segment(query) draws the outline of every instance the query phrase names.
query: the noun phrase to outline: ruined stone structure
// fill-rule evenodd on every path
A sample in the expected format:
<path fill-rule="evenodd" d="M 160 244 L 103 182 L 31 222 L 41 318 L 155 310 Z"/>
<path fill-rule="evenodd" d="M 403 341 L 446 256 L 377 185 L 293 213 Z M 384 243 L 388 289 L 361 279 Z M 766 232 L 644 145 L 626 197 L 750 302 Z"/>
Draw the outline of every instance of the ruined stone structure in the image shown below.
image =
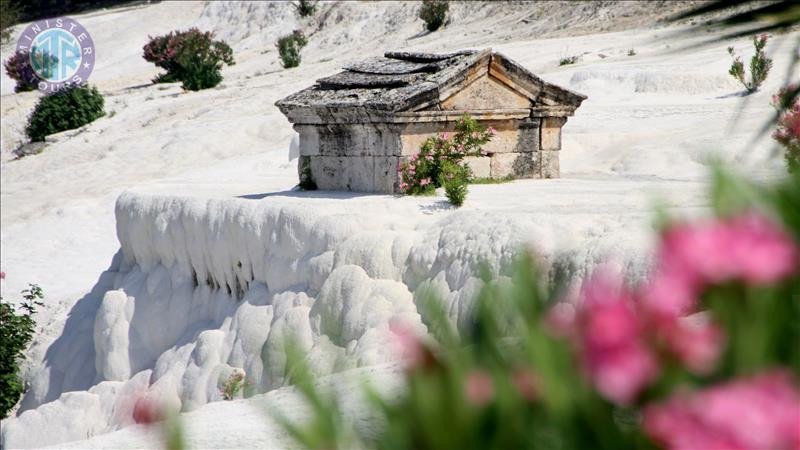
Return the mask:
<path fill-rule="evenodd" d="M 400 161 L 416 153 L 427 138 L 441 132 L 452 131 L 456 121 L 465 113 L 496 129 L 498 134 L 483 148 L 489 155 L 466 159 L 476 177 L 558 178 L 562 126 L 586 97 L 544 81 L 506 57 L 489 49 L 481 51 L 463 51 L 447 54 L 396 52 L 348 65 L 343 72 L 317 80 L 315 85 L 276 102 L 298 133 L 300 158 L 298 167 L 301 185 L 315 184 L 319 189 L 385 193 L 398 192 L 397 166 Z"/>

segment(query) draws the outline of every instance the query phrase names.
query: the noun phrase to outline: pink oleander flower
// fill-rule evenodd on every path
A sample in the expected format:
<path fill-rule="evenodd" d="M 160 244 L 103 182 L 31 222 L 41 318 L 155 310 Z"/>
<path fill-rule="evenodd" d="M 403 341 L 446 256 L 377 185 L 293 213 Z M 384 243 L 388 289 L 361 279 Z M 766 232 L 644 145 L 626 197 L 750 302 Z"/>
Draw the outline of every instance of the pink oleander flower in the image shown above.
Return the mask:
<path fill-rule="evenodd" d="M 420 186 L 425 186 L 429 185 L 432 181 L 430 177 L 422 179 L 419 182 Z"/>
<path fill-rule="evenodd" d="M 469 373 L 466 378 L 464 388 L 467 399 L 473 404 L 477 406 L 483 406 L 491 402 L 494 396 L 494 387 L 491 375 L 484 370 L 476 369 Z"/>
<path fill-rule="evenodd" d="M 489 133 L 493 136 L 497 134 L 497 132 L 495 128 L 490 126 L 488 129 Z"/>
<path fill-rule="evenodd" d="M 400 190 L 404 191 L 408 189 L 409 186 L 408 183 L 404 182 L 401 182 L 399 185 Z"/>
<path fill-rule="evenodd" d="M 675 225 L 664 233 L 657 254 L 657 266 L 651 281 L 645 288 L 643 294 L 645 304 L 650 311 L 662 315 L 685 315 L 691 313 L 696 305 L 696 300 L 702 289 L 708 285 L 738 279 L 754 284 L 766 284 L 778 281 L 797 271 L 800 252 L 792 237 L 771 221 L 756 213 L 750 212 L 731 218 L 701 223 Z"/>
<path fill-rule="evenodd" d="M 541 390 L 541 383 L 535 372 L 526 368 L 518 368 L 512 371 L 512 383 L 522 397 L 531 402 L 538 400 Z"/>
<path fill-rule="evenodd" d="M 708 317 L 698 314 L 690 317 L 684 317 L 655 324 L 654 331 L 663 341 L 664 348 L 669 352 L 689 370 L 696 374 L 705 375 L 712 372 L 721 354 L 725 340 L 725 336 L 721 329 L 709 321 Z"/>
<path fill-rule="evenodd" d="M 645 333 L 645 326 L 634 308 L 634 301 L 621 276 L 606 269 L 599 269 L 585 282 L 580 295 L 580 303 L 576 311 L 575 330 L 583 365 L 595 387 L 604 397 L 617 404 L 623 405 L 630 404 L 646 386 L 655 380 L 659 373 L 659 366 L 655 355 L 647 345 Z"/>
<path fill-rule="evenodd" d="M 392 320 L 390 323 L 389 328 L 393 338 L 392 343 L 395 352 L 404 363 L 407 370 L 411 370 L 430 367 L 434 363 L 435 359 L 432 353 L 425 344 L 420 336 L 408 325 L 398 321 Z"/>
<path fill-rule="evenodd" d="M 449 132 L 445 132 L 441 134 L 441 139 L 444 140 L 449 140 L 450 136 L 450 134 Z"/>
<path fill-rule="evenodd" d="M 654 440 L 670 450 L 721 449 L 800 449 L 800 394 L 788 371 L 775 371 L 714 386 L 698 392 L 676 394 L 665 402 L 647 407 L 644 412 L 644 430 Z"/>
<path fill-rule="evenodd" d="M 434 159 L 433 155 L 429 154 L 425 156 L 428 161 L 433 161 Z"/>

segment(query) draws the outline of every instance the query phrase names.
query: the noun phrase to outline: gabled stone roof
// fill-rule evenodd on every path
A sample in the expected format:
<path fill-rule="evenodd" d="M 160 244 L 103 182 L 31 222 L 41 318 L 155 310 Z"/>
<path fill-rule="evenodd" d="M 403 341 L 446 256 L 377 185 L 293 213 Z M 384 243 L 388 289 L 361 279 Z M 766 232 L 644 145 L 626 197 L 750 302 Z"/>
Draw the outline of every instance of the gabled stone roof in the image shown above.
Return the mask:
<path fill-rule="evenodd" d="M 481 68 L 488 67 L 530 99 L 534 106 L 565 107 L 574 111 L 586 97 L 544 81 L 518 64 L 498 53 L 487 49 L 482 51 L 468 50 L 444 54 L 408 52 L 386 52 L 383 57 L 371 58 L 346 65 L 343 72 L 317 80 L 315 85 L 277 101 L 276 106 L 294 122 L 302 121 L 304 116 L 329 117 L 338 113 L 387 115 L 396 112 L 413 111 L 435 106 L 444 98 L 459 90 L 478 74 Z"/>

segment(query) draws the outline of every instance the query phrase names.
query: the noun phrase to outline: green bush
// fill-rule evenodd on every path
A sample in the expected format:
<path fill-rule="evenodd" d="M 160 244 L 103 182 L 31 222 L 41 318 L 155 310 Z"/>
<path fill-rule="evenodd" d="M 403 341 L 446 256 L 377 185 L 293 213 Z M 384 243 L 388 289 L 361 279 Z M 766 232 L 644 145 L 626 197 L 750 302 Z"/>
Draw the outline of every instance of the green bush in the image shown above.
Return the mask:
<path fill-rule="evenodd" d="M 578 61 L 578 56 L 568 56 L 570 57 L 565 57 L 561 58 L 559 62 L 559 66 L 569 65 L 574 64 Z"/>
<path fill-rule="evenodd" d="M 10 411 L 16 404 L 24 391 L 24 386 L 20 376 L 19 362 L 25 358 L 24 353 L 32 339 L 34 334 L 35 322 L 32 316 L 36 313 L 36 306 L 44 305 L 41 301 L 44 297 L 42 290 L 39 286 L 31 284 L 28 289 L 22 291 L 23 300 L 20 304 L 21 313 L 17 311 L 13 306 L 5 302 L 0 302 L 0 418 L 5 419 Z"/>
<path fill-rule="evenodd" d="M 765 56 L 764 49 L 768 40 L 768 36 L 765 34 L 752 37 L 755 52 L 750 62 L 750 80 L 746 80 L 746 74 L 743 62 L 740 57 L 735 54 L 733 47 L 728 47 L 728 52 L 733 59 L 732 65 L 729 69 L 729 74 L 739 81 L 745 88 L 749 94 L 757 91 L 761 85 L 765 81 L 772 66 L 772 59 Z"/>
<path fill-rule="evenodd" d="M 449 10 L 449 2 L 444 0 L 423 0 L 422 4 L 419 11 L 419 18 L 425 22 L 427 30 L 433 32 L 440 28 L 445 22 L 447 14 Z"/>
<path fill-rule="evenodd" d="M 189 90 L 199 90 L 214 87 L 222 81 L 221 69 L 223 64 L 231 65 L 235 64 L 231 48 L 226 42 L 212 39 L 215 35 L 211 32 L 202 32 L 195 27 L 185 31 L 171 32 L 166 35 L 153 38 L 143 47 L 143 58 L 166 70 L 166 73 L 158 75 L 153 82 L 171 82 L 182 81 L 183 88 Z"/>
<path fill-rule="evenodd" d="M 104 99 L 95 87 L 90 87 L 86 85 L 75 85 L 63 89 L 41 98 L 37 104 L 28 120 L 26 131 L 27 136 L 33 141 L 43 141 L 47 135 L 80 127 L 89 123 L 104 115 Z"/>
<path fill-rule="evenodd" d="M 307 44 L 307 40 L 304 34 L 300 30 L 295 30 L 292 34 L 281 37 L 276 44 L 282 64 L 284 68 L 290 68 L 299 66 L 301 59 L 300 50 Z"/>
<path fill-rule="evenodd" d="M 315 13 L 316 9 L 316 1 L 306 0 L 300 0 L 296 3 L 293 3 L 293 5 L 296 9 L 298 13 L 301 17 L 306 17 L 311 16 Z"/>
<path fill-rule="evenodd" d="M 12 28 L 19 20 L 19 7 L 9 0 L 0 0 L 0 44 L 5 44 L 10 40 Z"/>
<path fill-rule="evenodd" d="M 443 162 L 441 168 L 441 183 L 445 190 L 445 193 L 450 203 L 457 207 L 462 206 L 468 191 L 468 183 L 471 177 L 471 170 L 463 163 L 459 164 L 449 160 Z"/>

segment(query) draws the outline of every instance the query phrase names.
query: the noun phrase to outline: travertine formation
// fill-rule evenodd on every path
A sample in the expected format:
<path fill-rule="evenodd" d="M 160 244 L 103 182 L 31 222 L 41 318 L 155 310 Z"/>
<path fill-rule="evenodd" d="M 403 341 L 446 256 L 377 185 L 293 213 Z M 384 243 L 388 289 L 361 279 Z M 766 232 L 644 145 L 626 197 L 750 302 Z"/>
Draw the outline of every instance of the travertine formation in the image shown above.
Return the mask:
<path fill-rule="evenodd" d="M 586 97 L 542 80 L 510 59 L 486 49 L 482 51 L 469 50 L 446 54 L 388 52 L 383 56 L 346 65 L 343 72 L 317 80 L 315 85 L 276 102 L 298 132 L 300 158 L 298 168 L 301 185 L 316 185 L 319 189 L 387 193 L 398 192 L 397 166 L 401 161 L 418 152 L 423 140 L 438 133 L 452 131 L 456 121 L 465 113 L 496 129 L 498 134 L 483 148 L 489 156 L 469 158 L 468 163 L 476 177 L 554 178 L 559 176 L 559 152 L 561 145 L 561 127 Z"/>

